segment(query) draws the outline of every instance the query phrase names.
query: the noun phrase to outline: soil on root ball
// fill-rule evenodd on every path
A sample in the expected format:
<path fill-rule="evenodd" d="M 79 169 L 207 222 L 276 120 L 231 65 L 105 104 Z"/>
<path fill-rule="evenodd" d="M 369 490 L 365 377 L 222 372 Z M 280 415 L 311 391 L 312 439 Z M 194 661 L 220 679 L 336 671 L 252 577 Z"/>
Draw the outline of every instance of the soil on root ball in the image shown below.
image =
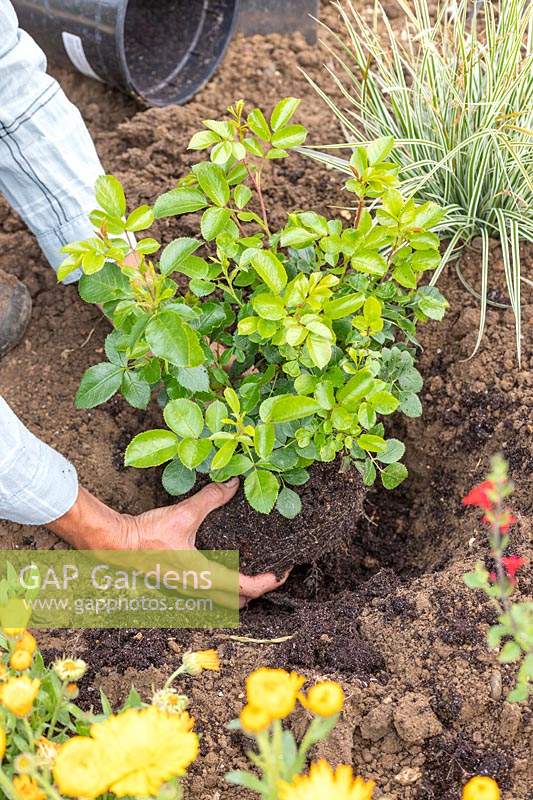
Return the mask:
<path fill-rule="evenodd" d="M 329 463 L 318 463 L 312 466 L 308 483 L 301 487 L 292 487 L 302 498 L 302 512 L 291 521 L 275 510 L 269 515 L 257 513 L 247 502 L 242 486 L 231 502 L 211 513 L 199 528 L 196 545 L 201 549 L 216 549 L 239 550 L 241 571 L 250 574 L 273 572 L 279 577 L 296 565 L 313 564 L 330 552 L 346 552 L 355 533 L 362 512 L 365 493 L 360 476 L 353 468 L 341 473 L 339 460 Z"/>

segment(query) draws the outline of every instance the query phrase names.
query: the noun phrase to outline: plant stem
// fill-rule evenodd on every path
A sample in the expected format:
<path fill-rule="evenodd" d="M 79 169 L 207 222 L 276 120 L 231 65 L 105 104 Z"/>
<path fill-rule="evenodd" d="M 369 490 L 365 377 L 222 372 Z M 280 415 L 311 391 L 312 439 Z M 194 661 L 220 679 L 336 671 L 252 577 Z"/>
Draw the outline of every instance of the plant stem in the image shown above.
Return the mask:
<path fill-rule="evenodd" d="M 255 174 L 246 162 L 244 162 L 250 178 L 253 184 L 257 194 L 261 210 L 263 221 L 267 235 L 270 237 L 271 233 L 268 222 L 268 218 L 261 186 L 261 172 L 258 170 Z"/>
<path fill-rule="evenodd" d="M 61 687 L 60 695 L 55 705 L 53 713 L 50 721 L 47 736 L 50 740 L 54 734 L 59 712 L 64 695 L 66 685 L 67 681 L 63 681 Z"/>
<path fill-rule="evenodd" d="M 184 672 L 184 668 L 183 664 L 173 673 L 172 673 L 165 683 L 164 685 L 164 689 L 168 689 L 176 678 L 181 674 Z"/>
<path fill-rule="evenodd" d="M 5 794 L 10 800 L 14 800 L 14 789 L 11 782 L 7 776 L 0 767 L 0 786 Z"/>

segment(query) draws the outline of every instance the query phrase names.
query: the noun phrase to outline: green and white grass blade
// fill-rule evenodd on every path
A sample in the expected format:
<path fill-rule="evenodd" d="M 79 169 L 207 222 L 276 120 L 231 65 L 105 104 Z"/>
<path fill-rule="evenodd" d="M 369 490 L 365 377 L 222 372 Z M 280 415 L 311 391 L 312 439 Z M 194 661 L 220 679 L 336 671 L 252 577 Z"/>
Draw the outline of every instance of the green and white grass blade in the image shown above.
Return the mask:
<path fill-rule="evenodd" d="M 520 360 L 521 328 L 520 310 L 522 282 L 532 284 L 521 268 L 519 242 L 533 242 L 533 4 L 528 0 L 442 0 L 432 17 L 427 0 L 396 0 L 407 22 L 397 34 L 380 3 L 375 1 L 373 19 L 369 23 L 356 9 L 352 0 L 336 2 L 342 24 L 342 34 L 329 31 L 327 48 L 332 58 L 329 71 L 343 99 L 336 103 L 314 80 L 307 78 L 338 118 L 346 139 L 338 145 L 300 148 L 306 155 L 348 175 L 348 161 L 335 151 L 390 134 L 398 143 L 393 155 L 398 163 L 403 192 L 421 201 L 433 200 L 449 211 L 438 232 L 451 242 L 431 283 L 439 278 L 446 264 L 457 258 L 472 239 L 481 237 L 480 291 L 462 281 L 481 302 L 480 329 L 475 351 L 479 349 L 486 319 L 487 295 L 490 282 L 489 238 L 500 238 L 507 293 L 516 321 L 516 349 Z"/>

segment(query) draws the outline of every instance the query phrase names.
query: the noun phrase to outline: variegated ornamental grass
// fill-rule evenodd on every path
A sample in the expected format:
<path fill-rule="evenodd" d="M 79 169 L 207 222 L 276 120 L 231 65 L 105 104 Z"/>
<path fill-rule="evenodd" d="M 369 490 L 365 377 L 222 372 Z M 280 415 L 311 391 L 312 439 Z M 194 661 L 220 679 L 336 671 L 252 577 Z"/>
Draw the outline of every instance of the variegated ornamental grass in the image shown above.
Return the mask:
<path fill-rule="evenodd" d="M 491 237 L 501 241 L 507 297 L 516 319 L 516 347 L 520 359 L 521 325 L 521 284 L 527 281 L 519 251 L 520 241 L 533 242 L 533 4 L 526 0 L 444 0 L 432 18 L 427 0 L 396 0 L 406 21 L 395 31 L 384 9 L 376 2 L 373 18 L 367 22 L 351 0 L 336 3 L 344 28 L 333 35 L 335 43 L 328 45 L 335 65 L 328 68 L 345 100 L 337 103 L 315 84 L 316 89 L 338 117 L 345 131 L 346 143 L 306 150 L 309 155 L 349 174 L 349 161 L 335 155 L 335 149 L 392 134 L 397 145 L 393 155 L 399 165 L 403 192 L 448 208 L 438 232 L 450 240 L 442 263 L 431 280 L 435 284 L 447 263 L 454 260 L 463 285 L 480 299 L 480 324 L 474 353 L 479 349 L 485 325 L 491 266 L 489 247 Z M 469 285 L 460 270 L 460 254 L 474 238 L 481 238 L 479 290 Z"/>

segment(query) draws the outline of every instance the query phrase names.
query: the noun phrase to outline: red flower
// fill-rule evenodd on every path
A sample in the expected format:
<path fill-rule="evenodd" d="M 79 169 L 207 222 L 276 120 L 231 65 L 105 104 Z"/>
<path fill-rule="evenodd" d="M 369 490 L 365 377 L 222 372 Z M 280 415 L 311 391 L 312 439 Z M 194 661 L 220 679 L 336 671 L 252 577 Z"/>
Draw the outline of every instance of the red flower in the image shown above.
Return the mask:
<path fill-rule="evenodd" d="M 507 533 L 509 529 L 510 525 L 511 525 L 517 522 L 517 518 L 513 514 L 509 512 L 505 512 L 506 516 L 505 520 L 500 522 L 499 526 L 502 533 Z"/>
<path fill-rule="evenodd" d="M 502 557 L 502 563 L 510 580 L 513 581 L 518 570 L 527 563 L 527 560 L 517 555 L 513 555 L 506 557 Z"/>
<path fill-rule="evenodd" d="M 486 480 L 473 488 L 463 499 L 462 502 L 465 505 L 474 505 L 486 510 L 491 510 L 493 506 L 492 502 L 486 493 L 496 490 L 494 484 L 491 480 Z"/>

